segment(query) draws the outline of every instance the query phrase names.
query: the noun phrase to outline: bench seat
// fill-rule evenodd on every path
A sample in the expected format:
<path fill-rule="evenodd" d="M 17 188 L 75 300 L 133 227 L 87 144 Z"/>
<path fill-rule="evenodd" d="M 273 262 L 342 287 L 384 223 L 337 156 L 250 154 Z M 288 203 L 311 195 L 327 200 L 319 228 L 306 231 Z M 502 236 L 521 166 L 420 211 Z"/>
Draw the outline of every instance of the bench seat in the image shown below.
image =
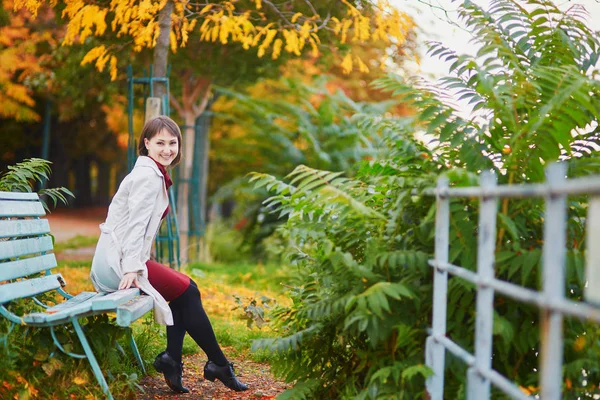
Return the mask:
<path fill-rule="evenodd" d="M 78 358 L 87 358 L 99 384 L 108 399 L 113 399 L 106 381 L 83 329 L 78 319 L 96 314 L 115 313 L 117 326 L 126 328 L 133 354 L 145 374 L 145 369 L 131 330 L 130 325 L 153 309 L 153 299 L 136 288 L 121 290 L 111 293 L 83 292 L 73 296 L 65 291 L 66 282 L 61 274 L 51 272 L 58 266 L 53 251 L 53 242 L 47 220 L 41 219 L 46 213 L 36 193 L 18 193 L 0 192 L 0 317 L 6 317 L 12 324 L 39 327 L 49 327 L 56 347 L 67 355 Z M 78 337 L 85 354 L 76 354 L 66 351 L 58 341 L 54 332 L 55 326 L 71 324 Z M 11 312 L 10 304 L 21 299 L 31 299 L 40 306 L 46 307 L 45 311 L 18 315 Z M 67 299 L 55 305 L 48 307 L 35 297 L 46 293 L 56 293 Z"/>
<path fill-rule="evenodd" d="M 23 316 L 22 319 L 26 324 L 34 326 L 45 326 L 62 324 L 74 317 L 81 317 L 100 313 L 113 312 L 117 313 L 117 326 L 126 327 L 130 326 L 133 322 L 152 310 L 153 306 L 153 300 L 150 296 L 142 295 L 138 289 L 129 289 L 109 294 L 93 292 L 83 292 L 72 298 L 55 306 L 49 308 L 44 312 L 31 313 Z"/>

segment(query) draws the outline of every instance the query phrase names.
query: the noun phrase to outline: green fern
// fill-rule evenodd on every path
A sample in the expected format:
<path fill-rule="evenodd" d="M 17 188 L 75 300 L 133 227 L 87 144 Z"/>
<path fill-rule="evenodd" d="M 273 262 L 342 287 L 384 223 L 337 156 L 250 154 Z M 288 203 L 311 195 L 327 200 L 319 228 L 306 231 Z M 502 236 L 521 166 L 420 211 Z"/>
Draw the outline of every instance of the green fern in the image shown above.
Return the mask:
<path fill-rule="evenodd" d="M 8 171 L 0 175 L 0 191 L 17 192 L 32 192 L 36 183 L 42 183 L 48 180 L 51 173 L 50 162 L 46 160 L 37 158 L 31 158 L 23 161 L 13 166 L 8 166 Z M 59 201 L 64 204 L 68 204 L 67 196 L 75 197 L 67 188 L 62 187 L 60 188 L 44 188 L 39 191 L 40 199 L 46 211 L 50 211 L 47 203 L 44 198 L 47 197 L 52 201 L 55 207 Z"/>

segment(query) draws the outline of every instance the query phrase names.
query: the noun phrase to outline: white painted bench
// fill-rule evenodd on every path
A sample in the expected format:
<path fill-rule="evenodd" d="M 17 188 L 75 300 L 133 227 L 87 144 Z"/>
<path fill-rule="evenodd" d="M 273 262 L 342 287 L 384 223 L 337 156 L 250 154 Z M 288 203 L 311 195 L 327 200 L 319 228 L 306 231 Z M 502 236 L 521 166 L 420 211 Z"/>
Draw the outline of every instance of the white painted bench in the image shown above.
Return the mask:
<path fill-rule="evenodd" d="M 46 215 L 44 209 L 36 193 L 20 193 L 0 192 L 0 314 L 12 323 L 10 331 L 17 325 L 49 328 L 56 346 L 67 355 L 78 358 L 87 358 L 94 373 L 103 391 L 109 399 L 113 399 L 103 374 L 79 322 L 80 318 L 103 313 L 116 313 L 116 325 L 127 329 L 128 337 L 134 355 L 145 374 L 145 368 L 129 326 L 153 308 L 153 301 L 151 297 L 140 293 L 139 289 L 127 289 L 108 294 L 92 292 L 83 292 L 75 296 L 68 294 L 64 289 L 66 283 L 61 274 L 51 272 L 58 265 L 53 250 L 53 242 L 47 220 L 40 218 Z M 53 327 L 72 323 L 85 354 L 76 354 L 66 351 L 57 339 Z M 23 315 L 17 315 L 10 311 L 10 303 L 23 299 L 29 299 L 45 309 L 41 312 L 34 312 Z M 48 306 L 37 299 L 37 295 L 54 291 L 66 300 L 53 306 Z"/>

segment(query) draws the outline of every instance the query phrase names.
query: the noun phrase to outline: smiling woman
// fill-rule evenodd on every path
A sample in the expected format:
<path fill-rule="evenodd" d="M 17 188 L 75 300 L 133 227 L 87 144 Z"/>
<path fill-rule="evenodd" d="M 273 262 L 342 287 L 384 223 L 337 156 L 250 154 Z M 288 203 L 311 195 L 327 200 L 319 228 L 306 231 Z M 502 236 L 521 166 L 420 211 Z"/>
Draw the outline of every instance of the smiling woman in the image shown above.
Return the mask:
<path fill-rule="evenodd" d="M 213 381 L 218 378 L 228 388 L 238 391 L 246 390 L 247 386 L 237 380 L 232 365 L 222 352 L 201 302 L 199 289 L 195 282 L 185 275 L 150 259 L 151 247 L 162 220 L 168 212 L 169 206 L 167 191 L 172 183 L 166 168 L 177 164 L 181 157 L 181 133 L 176 123 L 166 116 L 160 116 L 148 121 L 143 128 L 138 147 L 140 156 L 130 174 L 125 177 L 110 204 L 106 221 L 100 225 L 101 233 L 92 264 L 91 279 L 98 292 L 113 292 L 134 287 L 139 288 L 154 299 L 154 314 L 156 322 L 167 325 L 167 349 L 156 357 L 154 365 L 157 370 L 163 373 L 166 383 L 174 392 L 183 393 L 190 392 L 182 383 L 182 348 L 186 331 L 206 353 L 209 360 L 204 368 L 204 378 Z"/>
<path fill-rule="evenodd" d="M 151 158 L 165 167 L 170 166 L 172 162 L 174 165 L 178 164 L 181 158 L 180 152 L 181 148 L 181 134 L 179 128 L 175 122 L 168 117 L 160 116 L 149 121 L 143 129 L 138 148 L 140 155 L 147 156 Z"/>

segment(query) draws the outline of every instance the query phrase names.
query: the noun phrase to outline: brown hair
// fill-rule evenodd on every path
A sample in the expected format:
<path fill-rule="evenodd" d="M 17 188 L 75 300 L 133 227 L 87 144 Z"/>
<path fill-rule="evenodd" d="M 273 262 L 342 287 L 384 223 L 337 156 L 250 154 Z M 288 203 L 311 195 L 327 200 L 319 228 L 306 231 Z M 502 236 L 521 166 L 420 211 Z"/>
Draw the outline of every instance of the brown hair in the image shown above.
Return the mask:
<path fill-rule="evenodd" d="M 138 151 L 139 155 L 148 156 L 148 151 L 145 145 L 145 139 L 151 140 L 156 135 L 163 130 L 165 130 L 177 138 L 178 142 L 178 153 L 177 155 L 171 164 L 171 166 L 175 166 L 180 162 L 181 158 L 182 137 L 181 132 L 177 124 L 170 118 L 166 116 L 158 116 L 151 119 L 146 122 L 142 130 L 138 145 Z"/>

